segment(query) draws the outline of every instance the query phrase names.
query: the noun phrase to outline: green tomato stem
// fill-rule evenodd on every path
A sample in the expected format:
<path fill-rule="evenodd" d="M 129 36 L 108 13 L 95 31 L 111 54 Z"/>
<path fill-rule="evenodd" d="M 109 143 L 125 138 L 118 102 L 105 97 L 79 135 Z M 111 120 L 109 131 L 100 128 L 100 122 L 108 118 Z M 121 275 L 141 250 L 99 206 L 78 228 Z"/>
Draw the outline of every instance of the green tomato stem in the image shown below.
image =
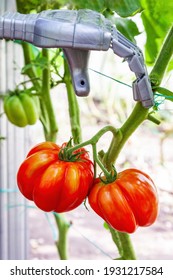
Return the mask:
<path fill-rule="evenodd" d="M 80 113 L 78 104 L 76 96 L 74 92 L 73 86 L 72 84 L 71 77 L 68 65 L 66 60 L 64 57 L 64 75 L 63 82 L 65 83 L 67 91 L 68 102 L 69 106 L 69 112 L 71 128 L 73 139 L 75 144 L 81 143 L 82 139 L 80 121 Z"/>
<path fill-rule="evenodd" d="M 107 224 L 108 227 L 110 231 L 112 238 L 113 242 L 116 244 L 120 257 L 121 255 L 120 259 L 123 255 L 123 247 L 121 241 L 119 237 L 118 231 L 114 230 L 112 227 Z"/>
<path fill-rule="evenodd" d="M 37 74 L 34 68 L 35 67 L 31 67 L 27 69 L 25 73 L 30 79 L 38 94 L 42 93 L 41 92 L 42 84 L 40 80 L 38 80 Z M 40 120 L 43 126 L 45 136 L 46 135 L 48 135 L 49 131 L 49 127 L 48 114 L 44 103 L 42 99 L 40 99 L 40 103 L 41 113 Z M 25 65 L 28 65 L 32 63 L 33 53 L 32 55 L 32 50 L 31 46 L 27 43 L 26 42 L 22 42 L 23 53 L 24 55 Z M 18 2 L 20 2 L 19 0 Z"/>
<path fill-rule="evenodd" d="M 107 168 L 109 169 L 110 167 L 116 160 L 125 143 L 126 143 L 128 139 L 141 124 L 147 119 L 152 119 L 149 113 L 149 109 L 144 108 L 139 101 L 135 106 L 131 114 L 126 121 L 118 131 L 117 129 L 117 134 L 113 139 L 108 150 L 103 159 L 105 163 Z M 156 60 L 153 68 L 150 74 L 150 78 L 152 82 L 153 87 L 158 86 L 161 82 L 163 78 L 163 76 L 165 72 L 170 59 L 171 59 L 173 52 L 173 26 L 172 26 L 167 36 L 158 56 Z M 152 118 L 153 119 L 151 120 L 156 122 L 156 124 L 159 124 L 159 121 L 157 122 Z"/>
<path fill-rule="evenodd" d="M 120 152 L 125 144 L 129 138 L 133 133 L 141 124 L 147 117 L 148 116 L 148 112 L 149 110 L 145 108 L 140 104 L 142 103 L 137 103 L 134 108 L 131 114 L 126 121 L 119 130 L 116 131 L 116 133 L 113 138 L 110 146 L 107 152 L 103 157 L 103 161 L 107 169 L 110 170 L 112 165 L 116 160 L 117 159 Z M 117 247 L 119 251 L 120 257 L 119 259 L 128 259 L 132 260 L 136 259 L 135 252 L 133 248 L 133 246 L 131 242 L 130 237 L 127 233 L 122 233 L 110 228 L 110 232 L 113 240 Z"/>
<path fill-rule="evenodd" d="M 49 53 L 47 49 L 42 49 L 42 54 L 47 60 L 47 66 L 44 70 L 43 68 L 42 79 L 42 96 L 44 103 L 45 104 L 48 116 L 49 126 L 50 130 L 48 131 L 50 132 L 45 135 L 47 141 L 51 141 L 55 142 L 58 130 L 56 119 L 50 95 L 50 72 L 49 57 Z"/>
<path fill-rule="evenodd" d="M 42 91 L 43 103 L 44 103 L 46 107 L 46 111 L 48 114 L 48 121 L 49 129 L 48 133 L 45 133 L 45 139 L 51 141 L 55 142 L 58 129 L 57 130 L 56 118 L 54 113 L 50 95 L 50 68 L 48 50 L 43 48 L 42 52 L 43 56 L 47 58 L 48 63 L 47 67 L 43 70 L 42 81 Z M 55 219 L 58 229 L 59 233 L 59 237 L 56 243 L 56 246 L 61 260 L 65 260 L 68 259 L 68 247 L 67 249 L 68 241 L 68 236 L 69 224 L 65 219 L 65 217 L 61 214 L 54 214 Z"/>
<path fill-rule="evenodd" d="M 132 134 L 141 124 L 147 117 L 148 115 L 148 109 L 142 107 L 141 103 L 137 103 L 134 108 L 131 114 L 124 124 L 122 126 L 117 132 L 115 136 L 113 138 L 110 146 L 107 152 L 103 157 L 103 160 L 104 164 L 109 171 L 116 160 L 117 159 L 120 152 L 127 141 L 128 139 Z M 127 233 L 122 233 L 110 228 L 110 231 L 112 238 L 118 249 L 120 254 L 120 259 L 128 260 L 128 259 L 132 260 L 136 259 L 135 253 L 131 242 L 130 237 Z"/>
<path fill-rule="evenodd" d="M 42 79 L 38 80 L 38 76 L 33 66 L 27 69 L 26 73 L 30 79 L 36 90 L 40 94 L 42 91 L 43 95 L 43 99 L 44 100 L 40 99 L 41 111 L 41 115 L 40 120 L 43 125 L 44 133 L 46 140 L 54 141 L 56 137 L 57 131 L 56 119 L 53 110 L 50 95 L 50 66 L 48 62 L 47 67 L 42 74 Z M 69 224 L 61 213 L 61 215 L 54 214 L 55 220 L 58 228 L 59 234 L 59 238 L 56 244 L 57 249 L 61 260 L 65 260 L 68 258 L 67 247 L 67 235 L 69 228 Z M 24 55 L 25 65 L 32 63 L 33 56 L 31 47 L 28 43 L 22 42 L 23 53 Z M 26 13 L 23 10 L 23 0 L 16 0 L 18 11 L 22 13 Z M 48 50 L 43 50 L 42 52 L 45 57 L 49 60 L 48 54 Z M 27 12 L 29 13 L 29 9 Z"/>
<path fill-rule="evenodd" d="M 100 160 L 97 153 L 96 145 L 100 138 L 107 132 L 112 132 L 112 133 L 114 136 L 115 137 L 117 133 L 117 130 L 112 126 L 106 126 L 99 131 L 90 139 L 86 141 L 68 149 L 68 153 L 72 153 L 76 150 L 86 146 L 88 145 L 92 145 L 93 151 L 93 156 L 95 163 L 97 163 L 105 175 L 106 179 L 109 181 L 111 181 L 113 178 L 113 174 L 107 170 L 103 164 Z M 96 175 L 96 170 L 94 171 L 95 175 Z"/>
<path fill-rule="evenodd" d="M 130 235 L 126 233 L 118 232 L 118 235 L 122 245 L 122 249 L 123 253 L 121 257 L 123 258 L 121 259 L 128 260 L 135 260 L 136 258 L 135 252 L 131 242 Z"/>
<path fill-rule="evenodd" d="M 28 68 L 25 72 L 28 76 L 30 79 L 30 80 L 34 86 L 36 90 L 36 91 L 40 93 L 41 85 L 40 79 L 39 81 L 35 70 L 34 67 L 29 67 L 31 68 Z M 32 49 L 29 43 L 25 42 L 22 42 L 23 53 L 24 55 L 25 65 L 28 65 L 32 63 L 32 57 L 33 57 L 32 53 Z"/>
<path fill-rule="evenodd" d="M 96 144 L 92 144 L 93 152 L 93 157 L 96 164 L 98 164 L 99 168 L 100 167 L 104 174 L 107 180 L 109 180 L 110 176 L 111 178 L 111 173 L 107 171 L 107 170 L 104 166 L 102 162 L 100 160 L 97 155 L 97 151 Z M 96 174 L 96 171 L 95 172 Z"/>
<path fill-rule="evenodd" d="M 153 68 L 150 74 L 150 79 L 152 84 L 156 86 L 160 85 L 168 65 L 173 53 L 173 26 L 172 26 L 169 31 L 166 37 L 159 54 L 156 60 Z"/>
<path fill-rule="evenodd" d="M 103 161 L 108 170 L 111 166 L 115 161 L 116 161 L 120 152 L 129 138 L 132 134 L 148 117 L 149 110 L 145 108 L 139 103 L 137 103 L 134 108 L 131 114 L 126 121 L 118 131 L 117 129 L 117 135 L 113 139 L 109 148 L 107 152 L 103 157 Z M 167 36 L 159 54 L 156 60 L 153 68 L 150 74 L 150 78 L 153 86 L 157 86 L 161 83 L 169 61 L 173 53 L 173 28 L 172 26 Z M 117 246 L 119 250 L 120 254 L 120 259 L 136 259 L 133 247 L 129 235 L 125 233 L 117 232 L 111 229 L 111 233 L 113 240 Z M 118 243 L 120 241 L 121 245 Z"/>
<path fill-rule="evenodd" d="M 75 147 L 69 148 L 69 150 L 68 151 L 72 153 L 73 152 L 78 149 L 88 145 L 93 145 L 97 144 L 97 143 L 102 136 L 107 132 L 112 132 L 115 137 L 117 131 L 116 130 L 113 126 L 109 125 L 104 127 L 96 133 L 92 138 L 86 141 L 74 146 Z"/>
<path fill-rule="evenodd" d="M 74 92 L 71 81 L 71 77 L 70 72 L 68 68 L 67 62 L 64 60 L 64 73 L 63 82 L 64 82 L 66 86 L 69 105 L 69 113 L 70 117 L 71 129 L 74 141 L 77 144 L 81 142 L 81 138 L 80 115 L 79 109 L 75 93 Z M 68 238 L 68 232 L 70 225 L 66 220 L 64 215 L 62 215 L 54 213 L 55 220 L 59 231 L 59 238 L 56 244 L 59 254 L 61 260 L 65 260 L 68 259 L 68 251 L 67 244 L 68 246 L 68 241 L 67 236 Z"/>
<path fill-rule="evenodd" d="M 129 234 L 116 231 L 113 229 L 108 225 L 112 238 L 118 249 L 120 257 L 116 259 L 126 260 L 136 260 L 136 255 L 133 247 L 131 242 Z"/>
<path fill-rule="evenodd" d="M 115 162 L 123 147 L 129 138 L 134 132 L 142 123 L 143 121 L 147 119 L 149 109 L 144 108 L 139 101 L 135 106 L 132 112 L 126 121 L 122 126 L 121 128 L 116 131 L 116 135 L 113 137 L 112 141 L 108 150 L 105 154 L 103 158 L 103 161 L 107 169 L 110 170 L 110 169 Z"/>
<path fill-rule="evenodd" d="M 57 242 L 56 241 L 56 246 L 58 250 L 59 254 L 61 260 L 67 260 L 68 258 L 68 250 L 67 246 L 68 244 L 67 239 L 67 235 L 70 225 L 65 218 L 65 216 L 63 214 L 59 215 L 61 214 L 54 213 L 55 220 L 58 228 L 59 230 L 59 238 Z"/>
<path fill-rule="evenodd" d="M 50 87 L 49 89 L 50 83 L 50 73 L 49 66 L 50 68 L 49 64 L 46 70 L 45 68 L 42 78 L 41 82 L 37 78 L 36 72 L 35 72 L 33 67 L 29 68 L 28 69 L 26 73 L 31 80 L 35 88 L 38 93 L 43 93 L 43 98 L 40 99 L 41 111 L 41 113 L 40 120 L 43 125 L 45 138 L 47 140 L 54 141 L 57 132 L 56 121 L 54 113 L 53 113 L 52 117 L 51 115 L 53 111 L 50 102 L 51 102 L 50 97 Z M 60 258 L 61 259 L 67 259 L 67 234 L 69 227 L 67 221 L 65 224 L 65 220 L 61 219 L 61 215 L 58 217 L 54 215 L 56 223 L 58 228 L 59 234 L 59 238 L 57 242 L 56 241 L 56 245 Z M 32 58 L 31 49 L 28 43 L 22 42 L 23 52 L 24 53 L 25 65 L 29 64 L 32 62 Z M 48 55 L 47 52 L 43 51 L 43 55 L 47 57 L 48 59 Z M 50 124 L 50 119 L 52 120 L 53 118 L 53 124 L 51 128 Z M 48 105 L 46 108 L 46 103 L 48 100 Z"/>

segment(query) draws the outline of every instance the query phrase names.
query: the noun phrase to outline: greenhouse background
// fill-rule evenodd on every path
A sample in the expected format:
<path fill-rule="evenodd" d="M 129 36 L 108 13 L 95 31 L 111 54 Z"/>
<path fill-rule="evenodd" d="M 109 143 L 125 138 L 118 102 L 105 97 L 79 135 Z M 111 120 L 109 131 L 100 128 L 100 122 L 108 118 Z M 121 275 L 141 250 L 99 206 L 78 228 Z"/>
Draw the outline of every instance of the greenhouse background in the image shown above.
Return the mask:
<path fill-rule="evenodd" d="M 18 190 L 16 182 L 16 174 L 30 147 L 44 140 L 41 124 L 39 123 L 32 127 L 19 129 L 8 122 L 4 113 L 0 117 L 0 246 L 0 259 L 4 260 L 21 259 L 59 259 L 55 244 L 58 234 L 52 213 L 45 213 L 34 206 L 32 202 L 26 201 Z M 158 188 L 160 203 L 160 211 L 158 219 L 151 228 L 140 228 L 131 237 L 139 259 L 173 259 L 173 252 L 173 205 L 172 201 L 173 191 L 173 179 L 172 172 L 173 152 L 172 147 L 173 125 L 172 104 L 165 102 L 159 108 L 163 123 L 158 127 L 151 123 L 144 123 L 131 138 L 121 154 L 117 163 L 118 170 L 132 166 L 141 168 L 150 174 Z M 90 97 L 78 100 L 81 111 L 81 124 L 83 128 L 83 139 L 87 140 L 99 129 L 108 124 L 119 126 L 127 117 L 134 105 L 132 98 L 131 88 L 115 81 L 112 77 L 117 78 L 120 82 L 125 80 L 126 85 L 130 85 L 134 78 L 133 73 L 129 73 L 128 65 L 124 63 L 110 51 L 105 53 L 96 52 L 91 54 L 89 69 L 91 88 Z M 118 256 L 118 252 L 108 232 L 103 226 L 103 221 L 90 210 L 88 212 L 82 204 L 79 208 L 66 214 L 66 218 L 70 225 L 68 246 L 70 259 L 111 259 Z M 9 89 L 13 90 L 24 76 L 20 74 L 24 63 L 21 46 L 10 41 L 0 40 L 0 95 L 5 94 Z M 70 122 L 67 116 L 68 108 L 64 84 L 52 89 L 52 98 L 57 117 L 59 132 L 56 143 L 61 143 L 71 137 Z M 15 0 L 0 0 L 0 15 L 7 11 L 16 11 Z M 99 149 L 104 149 L 110 139 L 111 135 L 105 135 L 99 145 Z M 166 77 L 164 82 L 172 91 L 172 71 Z M 3 102 L 0 98 L 0 115 L 3 111 Z M 142 45 L 145 38 L 141 37 L 137 43 Z"/>

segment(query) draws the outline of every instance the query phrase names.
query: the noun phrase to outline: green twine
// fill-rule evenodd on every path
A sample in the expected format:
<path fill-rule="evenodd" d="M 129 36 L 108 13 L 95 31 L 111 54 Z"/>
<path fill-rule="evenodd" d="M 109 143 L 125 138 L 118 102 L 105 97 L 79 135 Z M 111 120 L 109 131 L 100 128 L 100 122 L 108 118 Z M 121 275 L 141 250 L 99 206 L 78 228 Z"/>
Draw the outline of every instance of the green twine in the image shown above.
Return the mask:
<path fill-rule="evenodd" d="M 173 96 L 169 95 L 167 95 L 160 93 L 154 92 L 154 101 L 155 103 L 153 108 L 157 111 L 161 109 L 159 107 L 164 104 L 165 100 L 168 100 L 173 101 Z M 171 110 L 170 108 L 169 112 Z M 168 112 L 168 109 L 167 110 Z"/>
<path fill-rule="evenodd" d="M 173 101 L 173 96 L 170 95 L 170 96 L 158 93 L 154 93 L 154 96 L 159 97 L 164 97 L 164 99 L 172 99 Z"/>
<path fill-rule="evenodd" d="M 156 111 L 160 110 L 160 106 L 164 104 L 165 100 L 165 96 L 161 94 L 155 93 L 154 94 L 154 104 L 153 109 Z"/>
<path fill-rule="evenodd" d="M 168 100 L 173 101 L 173 96 L 168 94 L 154 92 L 154 103 L 155 103 L 153 107 L 155 111 L 156 110 L 160 110 L 160 108 L 159 107 L 164 104 L 165 100 Z M 127 87 L 132 88 L 132 86 L 112 77 L 98 71 L 91 68 L 88 69 L 102 76 L 110 79 Z M 169 91 L 165 89 L 166 92 L 170 92 Z M 172 93 L 171 91 L 170 93 Z"/>
<path fill-rule="evenodd" d="M 127 84 L 112 77 L 102 73 L 96 70 L 90 68 L 88 69 L 100 75 L 110 79 L 116 82 L 126 86 L 132 88 L 132 86 Z"/>

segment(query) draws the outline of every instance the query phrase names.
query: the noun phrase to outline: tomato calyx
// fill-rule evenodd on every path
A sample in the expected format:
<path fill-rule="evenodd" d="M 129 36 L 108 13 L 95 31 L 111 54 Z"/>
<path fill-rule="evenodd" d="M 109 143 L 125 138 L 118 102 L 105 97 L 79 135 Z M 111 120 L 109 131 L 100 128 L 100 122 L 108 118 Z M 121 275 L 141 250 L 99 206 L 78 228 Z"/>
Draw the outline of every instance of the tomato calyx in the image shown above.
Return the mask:
<path fill-rule="evenodd" d="M 99 176 L 100 180 L 105 184 L 108 184 L 114 182 L 117 178 L 117 173 L 116 169 L 114 165 L 112 165 L 112 167 L 111 171 L 106 173 L 104 177 L 102 176 L 102 172 Z"/>
<path fill-rule="evenodd" d="M 80 150 L 71 151 L 72 146 L 73 148 L 72 142 L 73 138 L 70 138 L 69 142 L 66 143 L 62 146 L 58 155 L 59 159 L 63 161 L 67 161 L 71 162 L 82 161 L 81 156 L 87 152 L 88 151 L 82 150 L 78 151 Z"/>

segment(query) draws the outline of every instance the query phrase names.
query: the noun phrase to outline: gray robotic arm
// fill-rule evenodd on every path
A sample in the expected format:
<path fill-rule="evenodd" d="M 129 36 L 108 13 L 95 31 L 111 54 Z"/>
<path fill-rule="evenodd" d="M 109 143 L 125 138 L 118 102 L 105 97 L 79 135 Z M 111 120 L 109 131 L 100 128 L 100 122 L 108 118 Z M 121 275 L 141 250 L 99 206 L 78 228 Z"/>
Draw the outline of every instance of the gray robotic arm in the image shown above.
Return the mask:
<path fill-rule="evenodd" d="M 67 58 L 71 73 L 75 91 L 78 96 L 87 96 L 90 90 L 87 67 L 90 51 L 95 50 L 106 51 L 110 48 L 112 48 L 114 53 L 128 61 L 129 68 L 136 74 L 136 79 L 132 84 L 134 100 L 142 102 L 143 107 L 149 108 L 154 105 L 153 93 L 144 61 L 142 53 L 138 47 L 131 42 L 119 32 L 116 29 L 109 20 L 99 13 L 89 10 L 81 10 L 77 11 L 71 10 L 49 10 L 36 14 L 26 14 L 28 15 L 7 12 L 2 16 L 0 16 L 0 39 L 17 39 L 25 41 L 42 48 L 62 48 Z"/>

